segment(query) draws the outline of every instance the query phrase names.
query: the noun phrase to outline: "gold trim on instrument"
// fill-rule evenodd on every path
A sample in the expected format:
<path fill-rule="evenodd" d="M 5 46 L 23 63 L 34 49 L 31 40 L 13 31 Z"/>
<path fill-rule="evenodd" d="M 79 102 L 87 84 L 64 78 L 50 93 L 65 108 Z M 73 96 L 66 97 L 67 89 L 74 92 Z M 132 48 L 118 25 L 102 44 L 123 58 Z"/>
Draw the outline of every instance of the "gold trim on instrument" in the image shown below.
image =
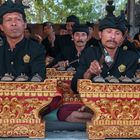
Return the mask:
<path fill-rule="evenodd" d="M 21 137 L 40 138 L 44 138 L 45 136 L 45 123 L 41 118 L 39 115 L 40 110 L 48 105 L 52 100 L 56 93 L 56 90 L 57 80 L 53 79 L 48 79 L 43 82 L 0 82 L 0 137 Z"/>
<path fill-rule="evenodd" d="M 138 84 L 132 84 L 116 83 L 92 83 L 92 81 L 85 79 L 80 79 L 78 82 L 78 89 L 81 99 L 84 103 L 87 106 L 94 111 L 94 115 L 91 121 L 87 123 L 87 132 L 89 139 L 95 139 L 116 138 L 140 138 L 140 107 L 140 85 Z"/>
<path fill-rule="evenodd" d="M 57 83 L 58 90 L 59 88 L 62 92 L 63 103 L 68 103 L 81 102 L 81 100 L 78 94 L 74 94 L 72 90 L 71 91 L 70 83 L 73 77 L 73 73 L 74 75 L 75 71 L 59 71 L 54 68 L 47 68 L 46 71 L 47 78 L 51 79 L 55 79 L 55 78 L 58 80 Z"/>

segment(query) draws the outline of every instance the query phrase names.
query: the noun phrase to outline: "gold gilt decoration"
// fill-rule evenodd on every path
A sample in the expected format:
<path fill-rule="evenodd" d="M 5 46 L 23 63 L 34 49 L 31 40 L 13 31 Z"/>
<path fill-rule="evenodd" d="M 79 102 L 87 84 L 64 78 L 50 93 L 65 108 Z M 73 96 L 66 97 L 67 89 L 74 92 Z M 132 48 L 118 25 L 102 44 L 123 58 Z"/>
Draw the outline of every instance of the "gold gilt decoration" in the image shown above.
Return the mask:
<path fill-rule="evenodd" d="M 23 58 L 24 63 L 29 63 L 30 61 L 30 57 L 27 53 Z"/>
<path fill-rule="evenodd" d="M 125 51 L 128 50 L 128 46 L 123 46 L 123 50 Z"/>
<path fill-rule="evenodd" d="M 135 84 L 113 83 L 92 83 L 92 81 L 85 79 L 83 79 L 78 81 L 78 90 L 80 94 L 81 99 L 84 103 L 87 106 L 95 112 L 91 121 L 87 123 L 87 132 L 89 139 L 95 139 L 116 138 L 140 138 L 140 86 L 139 84 Z"/>
<path fill-rule="evenodd" d="M 74 94 L 70 87 L 72 78 L 73 78 L 73 73 L 74 75 L 75 71 L 59 71 L 54 68 L 47 68 L 46 71 L 47 78 L 52 79 L 57 79 L 57 86 L 60 91 L 61 89 L 62 95 L 63 103 L 68 103 L 81 102 L 81 100 L 78 94 Z"/>
<path fill-rule="evenodd" d="M 72 90 L 71 89 L 71 81 L 72 80 L 68 81 L 63 80 L 61 81 L 62 80 L 58 81 L 58 86 L 61 91 L 62 91 L 63 103 L 75 103 L 73 102 L 77 103 L 75 102 L 81 102 L 81 100 L 79 96 L 79 94 L 74 94 Z"/>
<path fill-rule="evenodd" d="M 119 72 L 121 73 L 125 72 L 126 68 L 126 66 L 122 64 L 118 67 Z"/>
<path fill-rule="evenodd" d="M 49 80 L 49 79 L 42 82 L 37 82 L 39 83 L 33 82 L 0 82 L 0 137 L 23 137 L 40 138 L 44 138 L 45 136 L 45 123 L 41 118 L 39 115 L 40 110 L 48 105 L 52 100 L 52 99 L 55 95 L 56 91 L 57 81 L 55 80 Z"/>
<path fill-rule="evenodd" d="M 73 76 L 73 73 L 74 75 L 75 71 L 59 71 L 54 68 L 47 68 L 46 70 L 46 74 L 47 78 L 51 79 L 64 80 L 71 80 Z"/>

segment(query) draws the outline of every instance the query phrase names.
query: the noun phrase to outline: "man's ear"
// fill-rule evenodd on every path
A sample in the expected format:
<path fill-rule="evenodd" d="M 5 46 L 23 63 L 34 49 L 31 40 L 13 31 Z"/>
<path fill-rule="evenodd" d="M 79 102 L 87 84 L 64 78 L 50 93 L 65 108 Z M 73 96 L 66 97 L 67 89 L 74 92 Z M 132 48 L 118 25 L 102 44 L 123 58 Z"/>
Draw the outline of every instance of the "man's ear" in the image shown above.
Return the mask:
<path fill-rule="evenodd" d="M 27 23 L 24 24 L 24 29 L 28 28 L 27 27 Z"/>
<path fill-rule="evenodd" d="M 99 38 L 100 40 L 101 38 L 101 31 L 98 32 Z"/>
<path fill-rule="evenodd" d="M 3 27 L 1 23 L 0 26 L 0 30 L 3 31 Z"/>
<path fill-rule="evenodd" d="M 70 40 L 74 40 L 73 33 L 72 35 L 72 39 Z"/>

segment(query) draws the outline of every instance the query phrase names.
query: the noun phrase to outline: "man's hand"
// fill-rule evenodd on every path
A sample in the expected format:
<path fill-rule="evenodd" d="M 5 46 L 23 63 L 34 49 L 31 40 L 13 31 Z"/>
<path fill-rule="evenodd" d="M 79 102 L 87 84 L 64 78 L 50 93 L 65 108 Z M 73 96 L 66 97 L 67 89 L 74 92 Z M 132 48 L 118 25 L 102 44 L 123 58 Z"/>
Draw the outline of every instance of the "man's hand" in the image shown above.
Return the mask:
<path fill-rule="evenodd" d="M 91 62 L 89 69 L 88 69 L 90 73 L 94 75 L 98 75 L 102 72 L 101 67 L 98 61 L 94 60 L 95 61 Z"/>
<path fill-rule="evenodd" d="M 95 61 L 91 62 L 89 69 L 85 72 L 84 77 L 85 79 L 89 79 L 92 77 L 90 76 L 97 75 L 98 75 L 102 72 L 101 67 L 98 61 L 97 60 L 93 60 Z"/>
<path fill-rule="evenodd" d="M 54 68 L 63 67 L 65 68 L 66 67 L 69 65 L 69 61 L 67 60 L 65 61 L 59 61 L 54 67 Z"/>
<path fill-rule="evenodd" d="M 83 106 L 77 110 L 80 112 L 85 112 L 89 113 L 94 114 L 94 113 L 90 108 L 86 106 Z"/>
<path fill-rule="evenodd" d="M 67 122 L 77 122 L 84 123 L 90 121 L 91 121 L 92 117 L 93 117 L 94 113 L 92 110 L 85 106 L 82 106 L 82 107 L 77 110 L 78 111 L 73 111 L 66 119 Z"/>

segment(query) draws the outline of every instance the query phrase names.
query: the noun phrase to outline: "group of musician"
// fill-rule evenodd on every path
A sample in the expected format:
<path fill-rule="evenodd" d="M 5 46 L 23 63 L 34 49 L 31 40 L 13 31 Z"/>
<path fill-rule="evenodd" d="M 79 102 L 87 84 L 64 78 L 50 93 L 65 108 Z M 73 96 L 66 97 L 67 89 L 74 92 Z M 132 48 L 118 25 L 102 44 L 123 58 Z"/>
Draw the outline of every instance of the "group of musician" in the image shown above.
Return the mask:
<path fill-rule="evenodd" d="M 95 39 L 92 34 L 93 34 L 93 24 L 80 24 L 78 16 L 72 15 L 68 16 L 66 20 L 66 26 L 61 27 L 61 31 L 60 35 L 56 35 L 53 28 L 53 24 L 49 22 L 44 23 L 43 28 L 44 32 L 46 32 L 46 37 L 42 40 L 33 39 L 29 37 L 25 36 L 25 29 L 27 29 L 26 16 L 24 11 L 26 7 L 20 3 L 15 3 L 11 0 L 7 0 L 4 4 L 0 6 L 0 27 L 3 34 L 0 41 L 0 77 L 1 81 L 9 81 L 24 82 L 26 81 L 39 82 L 43 81 L 46 77 L 46 68 L 55 68 L 61 71 L 76 71 L 71 82 L 71 87 L 74 93 L 78 95 L 77 87 L 77 83 L 78 79 L 90 79 L 94 81 L 102 78 L 111 77 L 119 79 L 132 78 L 136 77 L 136 72 L 138 72 L 140 68 L 140 50 L 139 46 L 140 39 L 140 35 L 138 34 L 136 39 L 139 41 L 136 43 L 128 40 L 128 28 L 126 25 L 126 20 L 123 12 L 118 18 L 113 14 L 114 10 L 110 11 L 111 10 L 107 11 L 107 15 L 99 22 L 99 39 Z M 90 121 L 94 113 L 89 109 L 82 104 L 68 104 L 60 107 L 56 113 L 59 120 L 63 121 L 72 122 L 85 122 Z M 46 64 L 46 60 L 50 62 Z"/>

